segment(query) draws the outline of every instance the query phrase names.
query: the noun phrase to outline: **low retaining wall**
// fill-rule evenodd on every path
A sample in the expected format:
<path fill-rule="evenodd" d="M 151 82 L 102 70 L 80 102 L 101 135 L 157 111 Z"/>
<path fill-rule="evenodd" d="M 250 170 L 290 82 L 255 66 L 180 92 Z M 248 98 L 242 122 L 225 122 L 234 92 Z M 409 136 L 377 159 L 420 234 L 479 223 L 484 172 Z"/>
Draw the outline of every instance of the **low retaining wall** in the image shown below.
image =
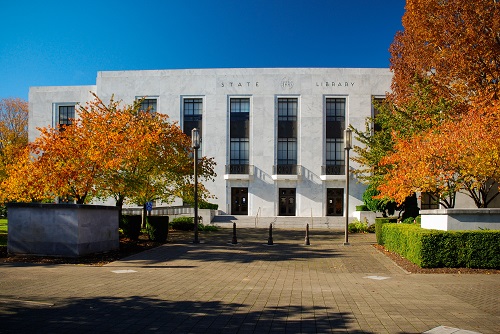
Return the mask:
<path fill-rule="evenodd" d="M 476 230 L 481 229 L 500 230 L 500 209 L 486 209 L 448 209 L 420 210 L 421 218 L 421 227 L 426 229 L 449 230 Z"/>
<path fill-rule="evenodd" d="M 119 211 L 116 207 L 92 205 L 58 204 L 36 204 L 14 203 L 8 205 L 8 252 L 15 254 L 27 254 L 75 257 L 87 254 L 109 251 L 119 248 L 119 233 L 118 229 Z"/>
<path fill-rule="evenodd" d="M 187 216 L 194 217 L 194 208 L 188 207 L 155 207 L 151 212 L 151 216 L 169 216 L 171 222 L 175 218 L 181 216 Z M 202 223 L 207 225 L 211 223 L 214 218 L 217 214 L 219 210 L 202 209 L 198 209 L 198 216 L 202 216 Z M 143 208 L 123 208 L 123 214 L 134 215 L 142 215 L 143 211 Z"/>
<path fill-rule="evenodd" d="M 375 218 L 377 218 L 377 214 L 376 212 L 368 211 L 355 211 L 354 213 L 354 217 L 358 219 L 361 222 L 363 222 L 367 221 L 370 225 L 375 223 Z"/>

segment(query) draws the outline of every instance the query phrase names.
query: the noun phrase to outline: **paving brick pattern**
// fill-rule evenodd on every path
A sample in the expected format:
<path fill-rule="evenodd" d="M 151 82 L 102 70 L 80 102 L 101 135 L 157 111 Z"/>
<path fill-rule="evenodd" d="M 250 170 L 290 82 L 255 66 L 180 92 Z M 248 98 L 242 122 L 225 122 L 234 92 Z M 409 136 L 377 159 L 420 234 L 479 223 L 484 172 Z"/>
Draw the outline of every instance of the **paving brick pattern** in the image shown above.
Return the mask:
<path fill-rule="evenodd" d="M 140 333 L 147 332 L 172 333 L 421 333 L 440 326 L 445 326 L 483 333 L 498 333 L 500 326 L 499 301 L 500 275 L 408 274 L 371 246 L 375 241 L 374 235 L 350 235 L 351 246 L 343 246 L 343 231 L 311 230 L 311 246 L 304 246 L 304 230 L 274 229 L 274 246 L 267 245 L 268 230 L 264 229 L 238 229 L 238 245 L 230 245 L 232 231 L 228 228 L 217 232 L 200 235 L 201 244 L 191 244 L 189 239 L 162 246 L 104 266 L 9 264 L 0 264 L 0 333 Z"/>

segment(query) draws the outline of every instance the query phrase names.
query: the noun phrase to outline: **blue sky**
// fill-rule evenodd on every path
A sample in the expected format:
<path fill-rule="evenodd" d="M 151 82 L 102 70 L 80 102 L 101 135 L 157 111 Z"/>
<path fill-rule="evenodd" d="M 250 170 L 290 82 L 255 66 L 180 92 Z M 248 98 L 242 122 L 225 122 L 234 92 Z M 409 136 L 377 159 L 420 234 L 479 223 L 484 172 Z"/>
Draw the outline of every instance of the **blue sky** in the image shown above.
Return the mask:
<path fill-rule="evenodd" d="M 389 47 L 396 32 L 402 30 L 401 19 L 404 12 L 405 0 L 253 0 L 207 0 L 145 0 L 139 1 L 117 0 L 45 0 L 0 0 L 0 12 L 4 13 L 0 22 L 0 98 L 15 97 L 28 99 L 29 86 L 93 85 L 98 71 L 156 69 L 253 67 L 389 67 Z"/>

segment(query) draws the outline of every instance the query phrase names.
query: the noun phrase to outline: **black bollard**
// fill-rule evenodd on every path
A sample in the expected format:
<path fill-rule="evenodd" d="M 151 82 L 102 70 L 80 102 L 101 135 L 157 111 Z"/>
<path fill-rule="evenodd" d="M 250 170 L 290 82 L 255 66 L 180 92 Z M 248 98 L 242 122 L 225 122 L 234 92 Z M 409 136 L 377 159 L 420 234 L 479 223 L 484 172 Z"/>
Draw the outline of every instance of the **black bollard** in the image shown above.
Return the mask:
<path fill-rule="evenodd" d="M 233 222 L 233 231 L 232 242 L 230 243 L 235 244 L 239 243 L 237 242 L 236 229 L 236 223 Z"/>
<path fill-rule="evenodd" d="M 306 232 L 305 241 L 305 245 L 310 245 L 309 234 L 309 224 L 306 224 Z"/>
<path fill-rule="evenodd" d="M 270 245 L 273 245 L 272 227 L 272 222 L 269 227 L 269 232 L 268 243 L 266 244 Z"/>

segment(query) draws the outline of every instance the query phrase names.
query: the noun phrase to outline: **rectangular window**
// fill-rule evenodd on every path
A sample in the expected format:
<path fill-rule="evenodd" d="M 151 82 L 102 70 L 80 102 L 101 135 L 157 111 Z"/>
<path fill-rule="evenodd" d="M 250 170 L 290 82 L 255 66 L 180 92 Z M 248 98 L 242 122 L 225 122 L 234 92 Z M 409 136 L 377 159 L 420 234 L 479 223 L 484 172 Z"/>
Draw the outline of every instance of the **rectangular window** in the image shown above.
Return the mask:
<path fill-rule="evenodd" d="M 378 115 L 381 112 L 379 111 L 380 105 L 381 105 L 385 103 L 385 98 L 373 98 L 372 104 L 373 112 L 373 119 L 375 119 Z M 381 131 L 381 129 L 380 125 L 379 125 L 374 122 L 373 125 L 373 131 L 376 132 Z"/>
<path fill-rule="evenodd" d="M 65 126 L 72 124 L 74 119 L 77 117 L 75 112 L 77 103 L 75 102 L 65 102 L 63 103 L 53 103 L 52 108 L 52 126 L 55 128 L 61 129 Z"/>
<path fill-rule="evenodd" d="M 278 165 L 291 165 L 297 163 L 297 142 L 296 138 L 278 138 Z"/>
<path fill-rule="evenodd" d="M 436 196 L 432 194 L 425 192 L 421 194 L 421 208 L 422 210 L 435 209 L 439 209 L 439 198 Z"/>
<path fill-rule="evenodd" d="M 203 98 L 183 98 L 183 130 L 186 135 L 191 136 L 192 129 L 197 128 L 200 134 L 200 138 L 202 138 L 202 124 L 203 102 Z"/>
<path fill-rule="evenodd" d="M 250 98 L 230 98 L 230 159 L 229 174 L 248 174 L 249 156 L 249 122 L 250 102 Z"/>
<path fill-rule="evenodd" d="M 344 166 L 345 162 L 344 151 L 344 142 L 343 135 L 345 127 L 346 98 L 326 98 L 325 103 L 326 122 L 325 123 L 326 128 L 325 131 L 326 136 L 325 149 L 326 175 L 339 175 L 344 174 Z"/>
<path fill-rule="evenodd" d="M 278 124 L 277 135 L 278 133 L 277 154 L 277 166 L 276 170 L 277 174 L 295 174 L 297 169 L 297 154 L 298 150 L 297 139 L 297 127 L 298 105 L 298 98 L 278 98 Z"/>
<path fill-rule="evenodd" d="M 147 112 L 155 113 L 157 110 L 157 99 L 150 98 L 146 98 L 141 101 L 140 111 Z"/>
<path fill-rule="evenodd" d="M 66 106 L 58 106 L 58 117 L 57 124 L 60 125 L 68 125 L 72 124 L 72 121 L 75 117 L 75 106 L 73 105 L 68 105 Z"/>

